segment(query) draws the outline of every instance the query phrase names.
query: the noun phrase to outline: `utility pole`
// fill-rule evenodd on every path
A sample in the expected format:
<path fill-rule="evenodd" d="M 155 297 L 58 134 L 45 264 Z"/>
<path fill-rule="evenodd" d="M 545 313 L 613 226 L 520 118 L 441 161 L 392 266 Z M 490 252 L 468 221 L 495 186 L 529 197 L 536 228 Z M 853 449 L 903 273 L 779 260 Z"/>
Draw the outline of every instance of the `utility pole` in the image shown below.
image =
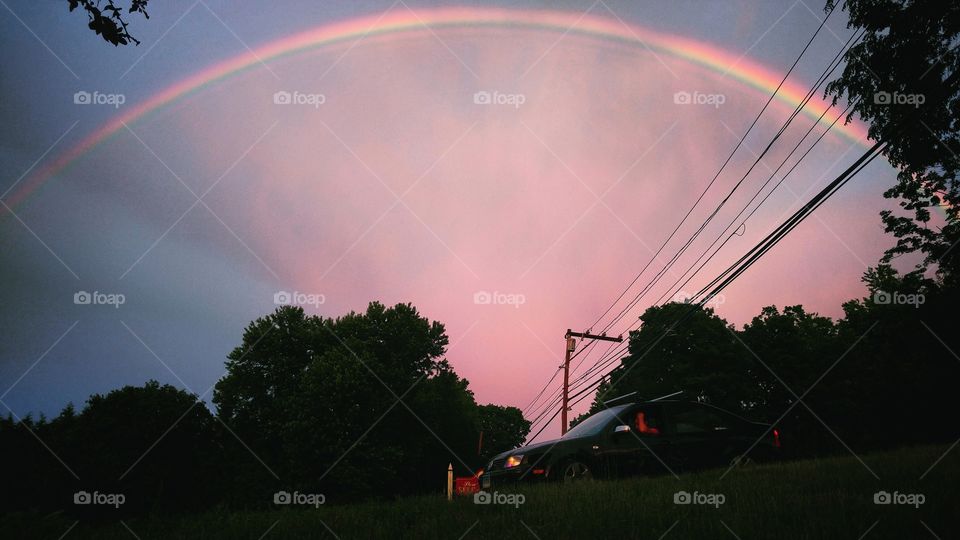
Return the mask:
<path fill-rule="evenodd" d="M 568 429 L 568 419 L 567 417 L 569 408 L 568 404 L 569 388 L 569 366 L 571 357 L 571 353 L 576 349 L 576 338 L 616 342 L 623 342 L 622 336 L 614 337 L 610 337 L 605 334 L 595 335 L 588 332 L 574 332 L 568 328 L 565 335 L 566 344 L 565 359 L 564 365 L 563 394 L 561 414 L 561 434 L 565 434 Z"/>

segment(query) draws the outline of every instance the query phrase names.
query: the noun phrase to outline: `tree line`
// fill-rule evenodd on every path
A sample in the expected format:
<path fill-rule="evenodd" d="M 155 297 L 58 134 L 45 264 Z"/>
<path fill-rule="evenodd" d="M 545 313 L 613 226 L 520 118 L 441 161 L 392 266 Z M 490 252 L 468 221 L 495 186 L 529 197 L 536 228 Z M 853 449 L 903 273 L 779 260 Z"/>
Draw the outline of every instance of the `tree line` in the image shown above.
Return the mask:
<path fill-rule="evenodd" d="M 212 412 L 199 396 L 153 381 L 91 396 L 79 412 L 71 403 L 54 419 L 9 416 L 0 422 L 0 458 L 8 465 L 2 503 L 7 510 L 64 511 L 88 517 L 228 508 L 264 508 L 273 505 L 275 493 L 321 494 L 327 504 L 441 491 L 445 486 L 447 465 L 452 462 L 458 475 L 471 475 L 492 455 L 520 444 L 531 427 L 517 408 L 477 404 L 466 380 L 458 376 L 443 357 L 448 343 L 443 324 L 424 318 L 409 303 L 388 307 L 374 301 L 365 311 L 334 318 L 307 315 L 300 307 L 284 306 L 246 326 L 241 343 L 227 356 L 227 373 L 214 387 Z M 123 494 L 123 506 L 73 504 L 76 493 Z"/>
<path fill-rule="evenodd" d="M 681 398 L 714 404 L 753 420 L 776 424 L 782 435 L 787 456 L 808 457 L 852 451 L 859 452 L 927 442 L 951 442 L 960 437 L 960 429 L 953 420 L 959 409 L 955 397 L 960 377 L 960 344 L 954 317 L 960 294 L 952 278 L 926 278 L 914 273 L 903 275 L 884 263 L 863 274 L 869 296 L 843 303 L 844 316 L 837 321 L 808 311 L 801 305 L 783 307 L 767 306 L 740 330 L 716 314 L 714 310 L 676 302 L 649 308 L 641 317 L 642 327 L 630 335 L 629 352 L 598 388 L 588 415 L 604 407 L 604 401 L 636 391 L 636 397 L 649 399 L 683 390 Z"/>

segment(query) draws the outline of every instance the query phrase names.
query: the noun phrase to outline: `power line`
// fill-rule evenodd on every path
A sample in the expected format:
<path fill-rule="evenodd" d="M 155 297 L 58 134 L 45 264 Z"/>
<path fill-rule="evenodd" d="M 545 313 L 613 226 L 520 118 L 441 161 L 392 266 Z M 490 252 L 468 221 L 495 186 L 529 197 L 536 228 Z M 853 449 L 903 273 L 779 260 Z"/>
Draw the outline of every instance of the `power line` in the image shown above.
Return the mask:
<path fill-rule="evenodd" d="M 796 117 L 809 102 L 815 94 L 821 83 L 825 81 L 834 70 L 840 65 L 844 51 L 848 49 L 856 34 L 851 35 L 820 75 L 817 80 L 810 88 L 801 102 L 797 105 L 792 113 L 783 123 L 778 131 L 763 151 L 759 154 L 754 162 L 733 188 L 701 225 L 698 229 L 685 243 L 682 247 L 668 262 L 635 297 L 632 301 L 627 304 L 614 319 L 613 319 L 604 327 L 603 332 L 607 331 L 632 309 L 650 290 L 657 285 L 662 278 L 673 266 L 699 236 L 741 185 L 774 144 L 787 129 Z M 753 197 L 750 202 L 752 202 L 775 175 L 775 172 Z M 739 147 L 756 122 L 756 119 L 741 139 L 734 151 Z M 698 257 L 698 261 L 716 244 L 715 240 L 707 250 Z M 594 367 L 595 367 L 605 360 L 606 352 L 600 359 L 595 362 Z M 740 212 L 735 220 L 746 210 L 750 203 L 748 202 L 747 206 Z M 776 91 L 765 105 L 764 110 L 776 94 Z M 832 106 L 825 109 L 818 122 L 823 116 Z M 789 76 L 790 72 L 796 64 L 796 61 L 787 74 L 784 79 Z M 817 123 L 814 123 L 807 133 L 809 133 Z M 595 370 L 592 368 L 585 373 L 588 374 Z M 649 263 L 641 271 L 640 276 L 646 269 Z M 806 137 L 806 134 L 801 140 L 801 144 Z M 783 80 L 781 83 L 777 90 L 782 86 Z M 622 293 L 617 301 L 623 297 Z M 796 146 L 791 154 L 796 151 Z M 721 169 L 726 166 L 726 161 Z M 631 284 L 636 283 L 636 278 Z M 639 326 L 639 322 L 633 326 Z M 760 115 L 764 112 L 762 109 Z M 725 230 L 729 228 L 729 224 Z M 801 58 L 803 53 L 801 52 Z"/>
<path fill-rule="evenodd" d="M 816 81 L 810 88 L 803 99 L 797 106 L 792 113 L 782 125 L 774 137 L 764 150 L 757 158 L 748 170 L 730 193 L 720 204 L 682 248 L 668 263 L 644 288 L 604 329 L 605 331 L 618 321 L 631 309 L 657 284 L 665 273 L 678 261 L 680 257 L 713 218 L 719 210 L 742 183 L 754 168 L 762 159 L 772 146 L 775 141 L 783 134 L 792 122 L 812 98 L 821 84 L 826 80 L 841 63 L 844 51 L 849 49 L 857 33 L 853 33 L 848 39 L 823 71 Z M 743 213 L 775 176 L 777 171 L 783 166 L 796 151 L 809 134 L 833 105 L 827 107 L 818 119 L 807 131 L 787 157 L 768 179 L 742 210 L 738 214 L 731 223 L 724 230 L 721 234 L 698 258 L 694 265 L 704 257 L 729 228 Z M 812 147 L 798 160 L 787 174 L 781 180 L 774 189 L 780 185 L 783 181 L 816 144 L 816 141 Z M 606 357 L 606 352 L 600 359 L 595 362 L 594 368 L 603 362 Z M 836 122 L 836 118 L 833 123 L 827 129 L 824 134 L 831 129 Z M 587 375 L 595 369 L 590 368 L 585 375 Z M 857 39 L 858 42 L 863 35 L 862 31 Z M 768 194 L 761 203 L 765 202 L 770 194 Z M 681 275 L 680 280 L 689 270 L 689 269 Z M 639 326 L 639 322 L 634 325 L 634 328 Z M 663 296 L 655 303 L 658 304 Z M 729 237 L 724 243 L 729 240 Z"/>
<path fill-rule="evenodd" d="M 558 367 L 547 382 L 543 387 L 531 401 L 528 405 L 524 407 L 521 411 L 522 414 L 526 414 L 526 413 L 540 397 L 550 384 L 555 379 L 560 370 Z"/>
<path fill-rule="evenodd" d="M 780 128 L 746 171 L 695 232 L 668 262 L 643 289 L 618 315 L 614 320 L 605 327 L 604 331 L 617 322 L 645 296 L 673 266 L 705 229 L 723 207 L 746 180 L 754 169 L 762 160 L 787 129 L 802 109 L 810 100 L 821 83 L 835 67 L 831 68 L 836 58 L 828 64 L 824 71 L 792 113 L 784 122 Z M 844 50 L 843 46 L 837 56 Z M 741 144 L 745 138 L 741 138 Z M 848 45 L 850 40 L 844 46 Z"/>
<path fill-rule="evenodd" d="M 612 303 L 590 327 L 594 327 L 628 292 L 676 234 L 692 213 L 729 163 L 748 135 L 757 123 L 798 63 L 828 20 L 833 11 L 831 9 L 806 44 L 765 104 L 719 169 L 706 187 L 667 238 L 660 246 L 654 254 L 637 275 Z"/>
<path fill-rule="evenodd" d="M 668 328 L 668 332 L 674 328 L 696 309 L 701 307 L 748 269 L 758 260 L 848 182 L 882 152 L 883 143 L 876 143 L 855 162 L 802 207 L 735 263 L 696 294 L 693 299 L 699 298 L 684 315 Z M 602 382 L 605 375 L 573 395 L 571 407 L 586 398 L 585 394 Z M 846 114 L 844 110 L 818 138 L 790 170 L 787 176 L 796 166 L 836 123 L 837 119 Z M 665 332 L 644 354 L 650 351 L 666 334 Z M 624 345 L 615 354 L 625 351 L 629 345 Z M 768 198 L 771 191 L 750 215 Z M 532 441 L 544 430 L 542 428 L 531 440 Z M 556 414 L 546 422 L 551 422 Z M 710 286 L 715 287 L 707 293 Z M 615 355 L 612 360 L 616 360 Z"/>
<path fill-rule="evenodd" d="M 528 406 L 524 408 L 522 412 L 524 415 L 531 410 L 539 410 L 541 406 L 532 406 L 540 397 L 550 384 L 562 370 L 562 366 L 560 365 L 534 399 Z M 571 360 L 575 358 L 595 345 L 596 341 L 591 341 L 588 345 L 574 354 L 571 358 Z M 573 371 L 577 369 L 586 357 L 582 358 Z M 551 395 L 558 394 L 561 389 L 559 388 L 550 394 Z"/>
<path fill-rule="evenodd" d="M 724 235 L 756 198 L 798 148 L 810 133 L 809 129 L 800 142 L 773 173 L 764 185 L 737 216 L 697 260 L 681 276 L 655 303 L 659 304 L 670 291 L 676 296 L 723 248 L 726 244 L 736 233 L 730 235 L 724 241 L 705 261 L 677 287 L 678 284 L 691 269 L 699 263 L 703 258 Z M 813 143 L 780 179 L 774 186 L 740 223 L 740 226 L 745 226 L 745 224 L 807 156 L 833 127 L 840 118 L 845 116 L 855 103 L 850 103 L 848 107 L 835 118 L 827 129 L 821 133 Z M 820 117 L 821 120 L 829 109 L 828 107 Z"/>
<path fill-rule="evenodd" d="M 674 265 L 679 258 L 719 212 L 722 207 L 727 203 L 734 193 L 743 183 L 756 166 L 786 130 L 794 119 L 809 101 L 821 83 L 838 64 L 834 65 L 846 46 L 848 46 L 853 37 L 851 36 L 835 58 L 829 63 L 827 68 L 814 84 L 800 104 L 790 116 L 746 172 L 695 233 L 674 256 L 652 282 L 612 320 L 604 328 L 604 332 L 623 317 L 659 280 L 666 271 Z M 594 323 L 591 328 L 597 324 L 608 314 L 613 307 L 617 305 L 659 255 L 676 234 L 705 196 L 735 155 L 777 94 L 823 27 L 833 10 L 830 11 L 802 50 L 761 110 L 720 168 L 694 203 L 668 237 L 661 245 L 650 260 L 617 298 L 601 315 Z M 787 157 L 761 187 L 734 219 L 734 223 L 760 194 L 786 162 L 796 151 L 812 130 L 817 124 L 815 123 L 804 135 Z M 602 362 L 613 346 L 612 344 L 602 355 L 600 359 L 574 382 L 575 385 L 585 380 Z M 702 259 L 731 226 L 729 224 L 721 234 L 719 238 L 710 245 L 705 252 L 700 255 L 694 263 L 694 267 Z M 599 380 L 583 389 L 570 398 L 575 398 L 584 394 L 603 380 L 603 375 Z M 531 403 L 531 405 L 536 402 L 556 376 L 556 371 L 540 391 Z M 543 430 L 556 417 L 556 413 L 549 418 L 544 426 L 530 440 L 535 439 Z M 801 157 L 790 171 L 804 158 L 820 139 L 818 138 L 808 151 Z M 726 244 L 726 240 L 704 263 L 711 259 Z M 582 358 L 580 362 L 573 368 L 575 372 L 586 358 Z M 543 417 L 545 413 L 541 413 L 534 421 L 534 425 Z M 586 352 L 590 347 L 587 347 L 577 353 L 574 357 Z M 774 190 L 780 185 L 789 173 L 789 171 L 774 188 Z M 830 108 L 828 107 L 820 117 L 819 122 Z M 764 202 L 773 190 L 770 191 L 760 204 Z M 548 405 L 556 400 L 547 400 Z M 581 398 L 573 403 L 577 403 L 583 399 Z M 626 349 L 629 345 L 625 345 L 622 350 Z M 687 281 L 697 273 L 693 273 Z M 680 279 L 690 270 L 689 268 Z M 739 276 L 742 271 L 732 278 Z M 704 266 L 701 265 L 697 272 Z M 544 412 L 549 411 L 547 407 Z"/>
<path fill-rule="evenodd" d="M 852 165 L 800 209 L 789 219 L 739 260 L 697 293 L 697 297 L 701 296 L 711 286 L 716 285 L 704 299 L 700 301 L 701 305 L 720 292 L 728 285 L 775 245 L 837 191 L 881 153 L 885 143 L 877 142 L 868 150 Z"/>
<path fill-rule="evenodd" d="M 827 200 L 882 153 L 885 143 L 877 142 L 850 166 L 827 186 L 741 258 L 694 296 L 700 299 L 690 304 L 690 308 L 676 321 L 644 352 L 644 357 L 660 341 L 697 309 L 701 307 L 718 294 L 784 238 Z M 579 397 L 600 384 L 601 378 L 575 394 Z M 639 362 L 643 356 L 634 361 Z M 614 387 L 616 382 L 610 381 Z M 579 403 L 583 398 L 574 402 Z"/>

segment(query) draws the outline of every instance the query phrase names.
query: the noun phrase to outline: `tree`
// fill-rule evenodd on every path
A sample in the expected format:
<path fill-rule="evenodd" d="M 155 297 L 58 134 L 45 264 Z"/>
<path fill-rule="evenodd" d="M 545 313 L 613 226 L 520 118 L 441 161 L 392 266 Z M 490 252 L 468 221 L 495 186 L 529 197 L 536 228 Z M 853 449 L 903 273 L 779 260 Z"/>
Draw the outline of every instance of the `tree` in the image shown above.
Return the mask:
<path fill-rule="evenodd" d="M 830 423 L 867 447 L 886 447 L 910 443 L 955 440 L 960 434 L 955 424 L 942 421 L 957 410 L 954 394 L 956 381 L 960 378 L 960 364 L 952 353 L 960 347 L 953 323 L 958 297 L 957 289 L 912 273 L 902 275 L 886 264 L 865 271 L 863 279 L 868 289 L 868 297 L 844 303 L 845 317 L 838 322 L 839 337 L 845 350 L 850 350 L 828 378 L 836 397 L 830 405 L 835 408 L 837 420 Z"/>
<path fill-rule="evenodd" d="M 15 422 L 12 418 L 0 422 L 0 457 L 8 464 L 4 478 L 4 508 L 50 511 L 61 510 L 88 518 L 115 518 L 154 511 L 198 511 L 210 507 L 219 497 L 220 478 L 218 434 L 215 420 L 205 405 L 194 396 L 171 386 L 149 381 L 143 387 L 126 386 L 108 393 L 91 395 L 80 414 L 69 404 L 53 421 L 35 420 L 28 416 Z M 81 491 L 124 495 L 125 501 L 119 508 L 103 505 L 74 505 L 74 494 Z"/>
<path fill-rule="evenodd" d="M 101 0 L 68 0 L 71 13 L 81 6 L 88 16 L 88 27 L 105 40 L 115 46 L 124 45 L 133 42 L 139 45 L 140 41 L 133 37 L 128 31 L 128 23 L 123 14 L 123 8 L 116 5 L 113 0 L 106 0 L 105 6 Z M 149 19 L 146 9 L 149 0 L 132 0 L 127 10 L 127 14 L 138 13 Z"/>
<path fill-rule="evenodd" d="M 216 499 L 219 480 L 219 448 L 216 421 L 204 404 L 193 395 L 169 385 L 161 385 L 156 381 L 149 381 L 143 387 L 126 386 L 103 395 L 97 394 L 90 397 L 81 413 L 73 418 L 72 409 L 66 409 L 56 421 L 66 424 L 61 432 L 71 443 L 68 462 L 75 464 L 79 479 L 77 489 L 89 492 L 122 493 L 127 500 L 119 511 L 123 513 L 172 510 L 198 510 L 207 507 Z M 94 506 L 86 506 L 73 509 L 97 512 L 110 509 Z"/>
<path fill-rule="evenodd" d="M 897 182 L 884 196 L 897 199 L 903 212 L 881 212 L 885 228 L 898 239 L 875 268 L 868 269 L 864 277 L 870 296 L 844 304 L 845 318 L 838 322 L 838 338 L 843 345 L 854 347 L 826 380 L 838 397 L 828 404 L 835 408 L 837 429 L 871 446 L 949 438 L 951 428 L 940 420 L 947 410 L 956 410 L 949 398 L 958 370 L 952 351 L 959 345 L 950 324 L 960 289 L 960 223 L 958 219 L 960 146 L 960 4 L 906 0 L 846 0 L 844 9 L 849 13 L 849 26 L 864 30 L 863 40 L 848 52 L 843 74 L 827 86 L 827 94 L 855 102 L 853 112 L 870 124 L 870 137 L 889 144 L 883 153 L 898 170 Z M 913 270 L 901 276 L 890 264 L 895 258 L 910 254 L 921 257 Z M 894 300 L 899 296 L 927 301 L 904 304 Z M 828 0 L 828 10 L 837 2 Z"/>
<path fill-rule="evenodd" d="M 482 448 L 480 453 L 483 457 L 483 461 L 487 461 L 491 457 L 504 451 L 520 446 L 528 435 L 532 424 L 523 417 L 521 410 L 515 407 L 509 407 L 492 404 L 479 406 L 479 425 L 482 436 Z"/>
<path fill-rule="evenodd" d="M 804 405 L 796 401 L 809 390 L 803 401 L 821 414 L 837 410 L 832 405 L 846 396 L 837 390 L 837 377 L 817 381 L 842 354 L 838 328 L 831 319 L 807 312 L 801 305 L 785 307 L 782 312 L 776 306 L 768 306 L 738 333 L 749 363 L 750 391 L 744 413 L 753 420 L 777 423 L 789 453 L 796 455 L 814 452 L 835 442 Z"/>
<path fill-rule="evenodd" d="M 960 239 L 957 205 L 960 201 L 960 186 L 957 175 L 960 164 L 960 54 L 960 4 L 949 2 L 898 0 L 848 0 L 843 4 L 849 15 L 848 26 L 864 30 L 863 39 L 845 54 L 846 64 L 842 75 L 827 85 L 827 95 L 832 95 L 835 103 L 842 97 L 855 104 L 849 116 L 858 115 L 870 124 L 869 134 L 872 139 L 888 143 L 883 155 L 899 170 L 896 184 L 884 193 L 885 197 L 896 198 L 907 215 L 884 211 L 881 215 L 887 231 L 894 234 L 898 242 L 886 252 L 884 263 L 904 254 L 919 253 L 923 255 L 916 271 L 923 274 L 932 264 L 945 279 L 956 279 L 960 257 L 954 247 Z M 935 207 L 946 215 L 939 227 L 930 214 Z M 826 9 L 834 9 L 836 0 L 828 0 Z"/>
<path fill-rule="evenodd" d="M 217 383 L 213 399 L 221 419 L 281 478 L 277 482 L 266 468 L 253 464 L 248 474 L 239 474 L 232 480 L 244 488 L 230 491 L 249 494 L 248 503 L 266 502 L 275 489 L 321 492 L 342 499 L 427 490 L 437 486 L 448 463 L 456 463 L 462 473 L 476 465 L 477 415 L 475 403 L 467 381 L 459 378 L 443 357 L 448 341 L 443 324 L 423 318 L 409 303 L 388 308 L 374 301 L 364 313 L 351 313 L 334 319 L 306 315 L 300 307 L 283 307 L 251 323 L 244 332 L 242 344 L 228 356 L 226 376 Z M 246 448 L 235 447 L 228 459 L 237 470 L 252 459 Z"/>
<path fill-rule="evenodd" d="M 684 399 L 702 401 L 734 410 L 741 410 L 746 395 L 747 369 L 742 350 L 732 332 L 732 327 L 709 308 L 695 307 L 685 303 L 670 303 L 648 308 L 641 317 L 643 324 L 639 330 L 630 332 L 629 353 L 609 376 L 610 385 L 598 394 L 591 410 L 602 408 L 602 400 L 634 392 L 640 397 L 648 399 L 683 390 Z"/>
<path fill-rule="evenodd" d="M 274 462 L 280 450 L 280 440 L 276 437 L 281 433 L 283 423 L 290 415 L 291 396 L 295 395 L 301 385 L 301 379 L 311 363 L 332 346 L 333 337 L 319 327 L 324 322 L 314 317 L 307 317 L 301 308 L 282 306 L 270 315 L 256 319 L 243 331 L 242 344 L 229 354 L 226 363 L 227 375 L 216 383 L 213 399 L 219 416 L 238 433 L 246 443 L 266 453 L 262 458 Z"/>
<path fill-rule="evenodd" d="M 39 444 L 33 434 L 43 437 L 48 430 L 48 425 L 39 425 L 28 415 L 22 418 L 15 418 L 10 414 L 4 419 L 0 419 L 0 457 L 6 465 L 4 472 L 4 489 L 0 491 L 0 502 L 7 511 L 27 510 L 34 511 L 41 510 L 46 511 L 56 508 L 57 500 L 68 491 L 62 486 L 68 486 L 73 479 L 51 454 Z M 64 445 L 50 442 L 51 448 L 58 454 L 65 449 Z"/>
<path fill-rule="evenodd" d="M 444 361 L 444 366 L 438 369 L 437 373 L 425 379 L 410 393 L 409 410 L 401 411 L 401 416 L 406 416 L 408 426 L 405 430 L 406 438 L 399 473 L 400 480 L 404 485 L 414 486 L 420 492 L 435 491 L 439 484 L 438 472 L 445 472 L 449 463 L 454 465 L 455 474 L 466 476 L 474 473 L 485 464 L 478 454 L 479 424 L 479 412 L 473 393 L 468 387 L 468 380 L 460 378 Z"/>
<path fill-rule="evenodd" d="M 818 374 L 823 373 L 842 351 L 838 351 L 837 329 L 831 319 L 806 312 L 801 305 L 785 307 L 781 313 L 775 305 L 766 307 L 738 334 L 745 351 L 749 355 L 751 384 L 754 391 L 750 393 L 748 406 L 744 409 L 755 411 L 755 418 L 770 421 L 775 420 L 796 401 L 795 393 L 799 395 L 814 383 Z"/>

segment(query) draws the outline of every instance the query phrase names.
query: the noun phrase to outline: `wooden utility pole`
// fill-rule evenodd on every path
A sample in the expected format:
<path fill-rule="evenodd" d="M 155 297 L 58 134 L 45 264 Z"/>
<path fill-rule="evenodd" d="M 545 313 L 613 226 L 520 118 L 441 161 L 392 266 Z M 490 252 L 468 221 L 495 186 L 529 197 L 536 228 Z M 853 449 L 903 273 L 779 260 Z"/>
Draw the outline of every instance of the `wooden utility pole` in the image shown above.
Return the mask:
<path fill-rule="evenodd" d="M 605 334 L 595 335 L 588 332 L 574 332 L 568 328 L 565 335 L 566 345 L 564 368 L 563 389 L 563 394 L 561 414 L 561 434 L 565 434 L 568 429 L 568 412 L 569 408 L 568 404 L 569 388 L 569 366 L 571 357 L 571 353 L 576 349 L 576 343 L 575 338 L 616 342 L 623 342 L 622 336 L 614 337 L 610 337 Z"/>

